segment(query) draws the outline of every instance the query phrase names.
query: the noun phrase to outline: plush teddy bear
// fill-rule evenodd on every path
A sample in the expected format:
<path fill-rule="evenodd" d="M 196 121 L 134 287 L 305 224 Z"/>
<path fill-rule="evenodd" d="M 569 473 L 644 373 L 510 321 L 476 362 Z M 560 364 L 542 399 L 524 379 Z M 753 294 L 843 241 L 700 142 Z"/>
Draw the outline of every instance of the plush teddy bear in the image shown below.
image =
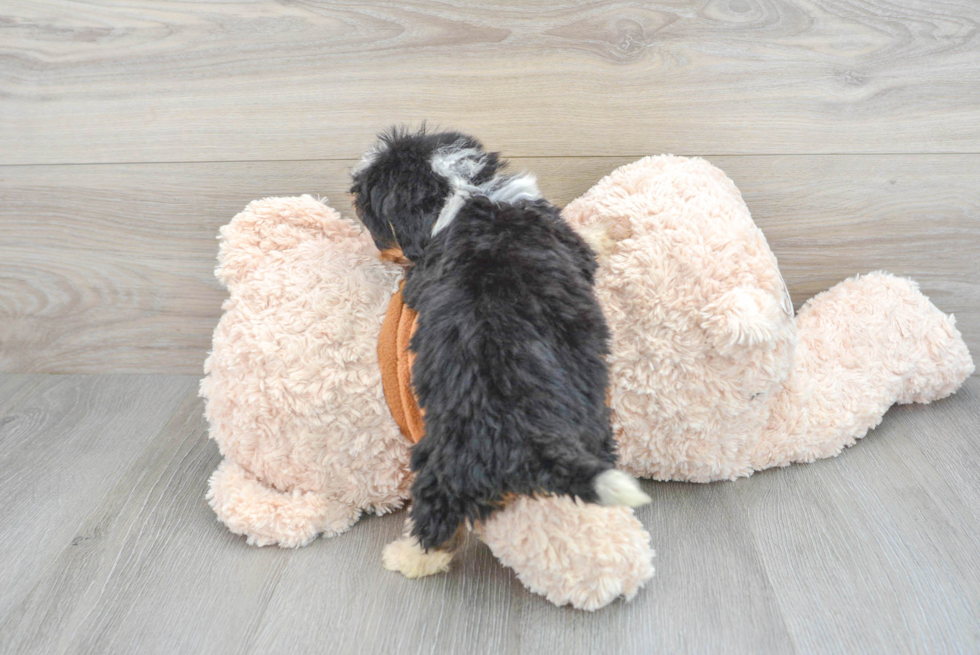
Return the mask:
<path fill-rule="evenodd" d="M 807 301 L 796 316 L 774 256 L 732 181 L 720 170 L 700 158 L 649 157 L 617 169 L 564 209 L 563 216 L 579 229 L 609 221 L 630 220 L 632 234 L 602 263 L 595 287 L 613 335 L 610 363 L 612 415 L 620 450 L 620 466 L 640 477 L 701 482 L 744 477 L 758 470 L 834 456 L 878 424 L 892 403 L 926 403 L 952 394 L 975 369 L 954 320 L 933 306 L 913 281 L 879 272 L 848 279 Z"/>
<path fill-rule="evenodd" d="M 593 241 L 607 240 L 595 288 L 613 332 L 610 400 L 622 467 L 646 478 L 700 481 L 735 478 L 764 468 L 835 455 L 879 422 L 885 410 L 895 402 L 926 402 L 952 393 L 974 368 L 952 319 L 933 307 L 912 282 L 879 273 L 846 281 L 810 300 L 795 317 L 774 257 L 730 179 L 702 159 L 649 157 L 618 169 L 565 209 L 565 217 Z M 410 443 L 400 394 L 384 388 L 378 345 L 403 269 L 380 259 L 371 238 L 357 225 L 310 196 L 256 200 L 222 229 L 217 275 L 229 291 L 200 386 L 212 432 L 224 458 L 209 482 L 208 500 L 223 524 L 255 545 L 303 546 L 320 534 L 333 537 L 349 528 L 364 512 L 381 514 L 399 508 L 408 496 Z M 555 603 L 594 610 L 621 596 L 631 598 L 653 574 L 650 538 L 629 508 L 589 505 L 568 498 L 518 498 L 474 531 L 528 588 Z M 385 548 L 386 565 L 409 575 L 430 574 L 397 564 L 402 539 Z"/>

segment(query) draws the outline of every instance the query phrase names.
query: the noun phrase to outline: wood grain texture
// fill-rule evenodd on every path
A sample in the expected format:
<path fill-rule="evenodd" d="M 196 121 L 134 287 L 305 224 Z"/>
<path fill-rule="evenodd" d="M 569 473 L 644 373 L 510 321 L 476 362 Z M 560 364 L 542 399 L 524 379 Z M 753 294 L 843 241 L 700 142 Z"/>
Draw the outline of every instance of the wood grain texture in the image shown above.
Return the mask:
<path fill-rule="evenodd" d="M 1 420 L 0 428 L 13 420 L 6 413 L 24 396 L 32 392 L 44 380 L 43 376 L 24 374 L 6 374 L 0 373 L 0 413 L 5 414 Z"/>
<path fill-rule="evenodd" d="M 309 193 L 329 198 L 333 207 L 350 216 L 346 174 L 354 161 L 0 167 L 0 370 L 12 372 L 141 373 L 200 373 L 225 293 L 214 277 L 217 229 L 256 197 Z M 796 304 L 852 275 L 880 269 L 916 278 L 941 310 L 955 313 L 972 350 L 980 349 L 980 155 L 913 156 L 790 156 L 714 157 L 710 160 L 734 178 L 776 255 Z M 511 167 L 536 172 L 546 196 L 564 205 L 628 158 L 517 158 Z"/>
<path fill-rule="evenodd" d="M 659 652 L 670 653 L 797 653 L 773 594 L 772 583 L 762 562 L 734 486 L 729 484 L 648 483 L 643 484 L 654 503 L 635 512 L 650 534 L 657 553 L 655 576 L 632 602 L 618 606 L 615 612 L 586 614 L 560 611 L 544 603 L 529 603 L 522 616 L 522 647 L 533 653 Z"/>
<path fill-rule="evenodd" d="M 14 0 L 0 10 L 0 164 L 357 158 L 376 131 L 394 122 L 430 121 L 471 131 L 518 156 L 632 156 L 661 151 L 716 154 L 980 152 L 980 5 L 971 0 L 668 0 L 647 6 L 625 0 L 579 3 L 551 0 L 482 3 L 421 0 L 399 3 L 273 2 Z"/>
<path fill-rule="evenodd" d="M 86 652 L 91 653 L 164 652 L 231 652 L 256 626 L 286 562 L 287 550 L 248 548 L 219 524 L 204 499 L 207 479 L 220 459 L 213 444 L 207 440 L 201 401 L 195 387 L 185 393 L 166 425 L 146 426 L 142 441 L 146 445 L 139 457 L 121 472 L 117 483 L 98 505 L 87 512 L 70 544 L 64 543 L 50 573 L 6 617 L 0 628 L 0 648 L 5 652 Z"/>
<path fill-rule="evenodd" d="M 980 385 L 968 383 L 957 392 L 958 402 L 937 402 L 928 414 L 931 430 L 935 437 L 933 441 L 920 437 L 917 432 L 920 414 L 916 405 L 896 407 L 890 412 L 891 420 L 899 424 L 890 432 L 890 446 L 904 459 L 915 462 L 924 461 L 943 478 L 942 487 L 947 488 L 962 501 L 954 507 L 973 518 L 965 524 L 976 526 L 980 521 L 980 469 L 975 466 L 963 466 L 962 463 L 974 461 L 980 440 Z M 971 537 L 980 544 L 980 531 L 974 530 Z M 980 564 L 974 570 L 980 571 Z"/>
<path fill-rule="evenodd" d="M 501 568 L 487 548 L 471 539 L 448 574 L 417 581 L 407 580 L 372 563 L 380 561 L 381 546 L 399 537 L 403 514 L 363 522 L 348 535 L 320 544 L 330 555 L 303 550 L 295 552 L 263 618 L 264 624 L 248 651 L 259 653 L 277 650 L 300 652 L 308 644 L 331 643 L 336 652 L 485 653 L 590 653 L 703 652 L 717 652 L 722 643 L 728 653 L 795 652 L 776 605 L 740 505 L 731 486 L 647 485 L 655 504 L 638 512 L 659 548 L 657 576 L 635 599 L 592 614 L 556 607 L 524 590 L 511 571 Z M 323 556 L 339 563 L 328 582 L 322 580 Z M 697 583 L 692 580 L 690 571 L 711 571 Z M 316 588 L 328 584 L 334 593 L 318 593 Z"/>
<path fill-rule="evenodd" d="M 380 567 L 381 548 L 400 535 L 403 514 L 364 518 L 346 534 L 295 550 L 250 547 L 219 524 L 203 499 L 207 478 L 221 458 L 207 437 L 201 404 L 187 376 L 0 376 L 0 391 L 27 390 L 11 412 L 61 418 L 37 421 L 29 434 L 49 454 L 44 468 L 14 449 L 0 463 L 1 490 L 57 479 L 64 508 L 42 503 L 29 515 L 0 506 L 6 528 L 0 540 L 0 582 L 5 590 L 0 613 L 0 652 L 74 653 L 193 652 L 224 653 L 569 653 L 738 653 L 974 652 L 980 642 L 980 522 L 975 508 L 980 489 L 974 466 L 980 454 L 980 378 L 971 378 L 957 395 L 934 404 L 893 409 L 878 429 L 836 459 L 764 472 L 748 479 L 713 484 L 645 483 L 655 502 L 638 512 L 657 549 L 657 574 L 631 603 L 618 602 L 593 614 L 555 607 L 528 591 L 472 537 L 446 574 L 412 582 Z M 91 456 L 92 441 L 70 436 L 93 432 L 94 417 L 116 416 L 127 398 L 160 398 L 165 389 L 171 395 L 152 412 L 140 400 L 104 434 L 129 455 L 104 460 L 115 475 L 95 489 L 78 463 Z M 39 549 L 35 540 L 6 538 L 6 534 L 43 534 L 49 546 Z M 113 427 L 125 424 L 128 441 Z"/>
<path fill-rule="evenodd" d="M 979 379 L 969 379 L 962 395 L 929 406 L 912 406 L 888 416 L 877 429 L 836 459 L 759 474 L 737 486 L 786 623 L 801 652 L 879 652 L 902 653 L 975 651 L 980 642 L 980 526 L 973 502 L 980 490 L 966 460 L 952 461 L 956 443 L 972 460 L 980 450 L 975 434 L 980 433 L 977 391 Z M 945 453 L 937 458 L 923 453 Z"/>
<path fill-rule="evenodd" d="M 0 523 L 6 527 L 0 532 L 0 578 L 3 582 L 0 597 L 1 618 L 37 583 L 59 552 L 77 539 L 88 539 L 78 531 L 84 516 L 99 504 L 178 405 L 184 395 L 197 391 L 194 377 L 161 377 L 21 376 L 16 382 L 24 388 L 12 403 L 0 404 L 0 498 Z"/>
<path fill-rule="evenodd" d="M 369 517 L 338 538 L 318 541 L 315 548 L 294 551 L 265 613 L 261 627 L 247 646 L 247 652 L 315 652 L 321 648 L 340 653 L 470 653 L 476 654 L 517 653 L 521 649 L 520 612 L 525 603 L 534 602 L 513 575 L 496 562 L 486 547 L 470 538 L 454 561 L 452 569 L 445 575 L 412 581 L 380 567 L 382 546 L 400 537 L 404 512 L 379 518 Z"/>

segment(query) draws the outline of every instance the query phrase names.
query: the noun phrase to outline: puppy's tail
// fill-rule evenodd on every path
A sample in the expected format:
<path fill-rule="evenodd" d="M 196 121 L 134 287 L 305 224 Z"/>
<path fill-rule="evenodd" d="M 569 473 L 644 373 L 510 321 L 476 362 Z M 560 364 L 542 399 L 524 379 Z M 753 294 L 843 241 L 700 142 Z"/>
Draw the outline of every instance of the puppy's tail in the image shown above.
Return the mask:
<path fill-rule="evenodd" d="M 592 483 L 600 504 L 610 506 L 622 505 L 630 507 L 637 507 L 651 503 L 652 499 L 643 491 L 635 478 L 628 473 L 615 469 L 607 469 L 593 478 Z"/>
<path fill-rule="evenodd" d="M 602 461 L 594 455 L 582 449 L 570 448 L 566 442 L 561 449 L 550 452 L 550 461 L 561 469 L 571 485 L 565 489 L 565 493 L 607 506 L 620 506 L 637 507 L 651 503 L 652 499 L 644 492 L 635 478 L 628 473 L 610 467 L 609 463 Z"/>

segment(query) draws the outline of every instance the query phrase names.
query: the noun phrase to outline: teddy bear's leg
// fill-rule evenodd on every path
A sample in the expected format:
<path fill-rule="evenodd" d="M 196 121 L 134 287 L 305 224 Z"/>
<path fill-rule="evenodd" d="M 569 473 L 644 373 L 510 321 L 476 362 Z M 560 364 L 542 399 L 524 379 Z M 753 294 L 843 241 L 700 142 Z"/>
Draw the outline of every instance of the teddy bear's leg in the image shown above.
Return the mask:
<path fill-rule="evenodd" d="M 307 545 L 321 533 L 327 536 L 334 536 L 347 530 L 360 516 L 362 510 L 355 506 L 338 502 L 312 492 L 283 493 L 266 486 L 234 462 L 223 460 L 210 479 L 206 498 L 218 517 L 233 533 L 246 536 L 250 545 L 264 546 L 274 544 L 284 547 L 298 547 Z"/>
<path fill-rule="evenodd" d="M 623 595 L 629 601 L 653 575 L 653 552 L 648 534 L 629 508 L 600 506 L 562 497 L 521 498 L 492 515 L 484 524 L 477 526 L 476 531 L 502 564 L 513 569 L 526 587 L 557 605 L 569 604 L 578 609 L 597 610 Z"/>
<path fill-rule="evenodd" d="M 448 569 L 456 548 L 460 545 L 465 535 L 463 525 L 457 532 L 451 543 L 443 549 L 424 550 L 412 533 L 413 523 L 410 515 L 406 513 L 402 538 L 390 543 L 384 548 L 382 557 L 383 565 L 387 570 L 401 573 L 406 577 L 414 579 L 444 572 Z"/>
<path fill-rule="evenodd" d="M 754 468 L 763 468 L 836 455 L 876 426 L 892 403 L 926 403 L 952 394 L 974 370 L 973 362 L 953 319 L 936 308 L 911 281 L 880 272 L 849 279 L 810 300 L 796 316 L 800 340 L 791 377 L 773 400 L 770 422 L 754 456 Z"/>

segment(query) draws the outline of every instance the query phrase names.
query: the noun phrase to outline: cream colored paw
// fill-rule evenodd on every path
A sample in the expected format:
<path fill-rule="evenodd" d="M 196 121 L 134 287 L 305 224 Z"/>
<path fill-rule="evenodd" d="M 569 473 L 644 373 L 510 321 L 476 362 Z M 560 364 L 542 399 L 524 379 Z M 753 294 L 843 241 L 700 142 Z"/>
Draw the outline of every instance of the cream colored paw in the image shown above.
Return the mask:
<path fill-rule="evenodd" d="M 412 579 L 419 578 L 447 571 L 453 556 L 452 552 L 441 550 L 435 550 L 427 552 L 420 546 L 416 539 L 406 537 L 390 543 L 384 548 L 382 557 L 384 569 L 401 573 L 406 577 Z"/>

